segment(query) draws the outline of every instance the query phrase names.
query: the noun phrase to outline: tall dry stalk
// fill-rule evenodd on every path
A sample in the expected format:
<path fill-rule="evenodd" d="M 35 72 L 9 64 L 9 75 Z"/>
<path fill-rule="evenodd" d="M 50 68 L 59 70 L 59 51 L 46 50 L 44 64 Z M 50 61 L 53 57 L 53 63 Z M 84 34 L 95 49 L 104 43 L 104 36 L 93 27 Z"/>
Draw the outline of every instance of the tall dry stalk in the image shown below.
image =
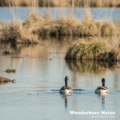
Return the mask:
<path fill-rule="evenodd" d="M 72 0 L 72 16 L 74 16 L 74 0 Z"/>

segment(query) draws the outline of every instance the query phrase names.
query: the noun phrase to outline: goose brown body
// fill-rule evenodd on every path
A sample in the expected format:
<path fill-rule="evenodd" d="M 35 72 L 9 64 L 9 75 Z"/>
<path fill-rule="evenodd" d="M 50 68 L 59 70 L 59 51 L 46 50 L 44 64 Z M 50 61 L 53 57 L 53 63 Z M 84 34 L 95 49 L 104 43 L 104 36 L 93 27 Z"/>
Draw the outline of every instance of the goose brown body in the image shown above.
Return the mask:
<path fill-rule="evenodd" d="M 105 85 L 105 79 L 103 77 L 102 79 L 101 83 L 102 81 L 102 86 L 98 86 L 96 90 L 94 91 L 97 93 L 109 93 L 109 91 L 107 87 Z"/>
<path fill-rule="evenodd" d="M 60 93 L 67 94 L 72 94 L 73 92 L 72 88 L 68 86 L 67 85 L 68 77 L 66 75 L 65 80 L 65 86 L 61 87 L 60 92 Z"/>
<path fill-rule="evenodd" d="M 102 86 L 98 86 L 96 90 L 95 91 L 95 92 L 99 92 L 103 90 L 105 93 L 108 93 L 109 91 L 107 87 Z"/>
<path fill-rule="evenodd" d="M 67 86 L 63 86 L 60 90 L 60 94 L 61 93 L 66 90 L 69 90 L 69 93 L 73 93 L 73 91 L 71 87 Z"/>

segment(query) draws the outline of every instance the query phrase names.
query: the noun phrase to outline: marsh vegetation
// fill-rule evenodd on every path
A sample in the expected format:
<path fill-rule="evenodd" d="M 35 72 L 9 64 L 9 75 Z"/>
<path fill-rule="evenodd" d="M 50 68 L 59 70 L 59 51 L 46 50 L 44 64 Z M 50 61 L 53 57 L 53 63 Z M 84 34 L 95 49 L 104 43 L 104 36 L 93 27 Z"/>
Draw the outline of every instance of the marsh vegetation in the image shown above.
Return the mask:
<path fill-rule="evenodd" d="M 40 8 L 39 11 L 43 13 L 42 17 L 37 11 L 35 12 L 33 11 L 29 13 L 28 18 L 25 20 L 17 19 L 13 11 L 13 20 L 11 23 L 8 18 L 6 22 L 0 22 L 0 72 L 2 77 L 0 77 L 0 91 L 1 97 L 0 101 L 2 110 L 1 119 L 10 119 L 10 120 L 22 118 L 26 120 L 33 118 L 36 120 L 41 118 L 42 119 L 51 119 L 49 120 L 58 119 L 59 116 L 64 119 L 65 113 L 70 120 L 74 119 L 75 117 L 68 114 L 73 107 L 73 110 L 78 111 L 81 109 L 95 111 L 101 111 L 101 109 L 113 111 L 119 111 L 119 98 L 120 86 L 119 73 L 120 63 L 116 60 L 119 60 L 119 22 L 114 23 L 109 20 L 104 19 L 100 20 L 94 19 L 93 15 L 90 11 L 90 9 L 86 7 L 86 11 L 84 15 L 84 19 L 79 19 L 75 17 L 73 12 L 69 15 L 57 14 L 60 18 L 53 18 L 49 11 L 45 14 Z M 100 85 L 100 81 L 102 77 L 106 78 L 107 84 L 111 92 L 109 96 L 109 100 L 106 96 L 95 95 L 94 91 L 97 85 Z M 60 95 L 58 91 L 64 83 L 64 76 L 68 75 L 70 79 L 68 84 L 75 90 L 73 95 L 68 96 Z M 27 6 L 26 2 L 32 1 L 14 0 L 14 5 L 11 2 L 10 5 L 11 9 L 15 10 L 11 6 L 19 6 L 20 3 L 23 6 Z M 84 117 L 88 117 L 88 120 L 90 119 L 90 116 L 86 116 L 77 116 L 76 115 L 76 119 L 84 119 Z M 73 5 L 73 1 L 75 2 L 77 0 L 72 0 L 71 6 L 73 11 L 75 6 L 80 4 Z M 101 57 L 103 61 L 93 60 Z M 68 56 L 67 60 L 64 59 L 66 54 Z M 21 13 L 26 16 L 27 15 L 23 13 L 26 8 Z M 94 105 L 98 107 L 93 107 L 93 100 L 94 101 Z M 44 2 L 48 2 L 48 0 L 42 0 Z M 14 78 L 16 80 L 16 84 L 12 84 L 15 82 Z M 50 112 L 51 109 L 56 110 Z M 51 6 L 49 1 L 49 5 L 46 6 Z M 60 0 L 60 1 L 62 5 L 62 0 Z M 87 102 L 88 106 L 85 106 Z M 4 12 L 2 15 L 5 16 Z M 23 1 L 23 3 L 19 2 Z M 8 82 L 12 82 L 8 84 Z M 38 7 L 34 8 L 37 9 Z M 48 113 L 45 115 L 43 114 Z"/>
<path fill-rule="evenodd" d="M 35 1 L 31 0 L 0 0 L 0 6 L 11 6 L 9 5 L 16 6 L 21 6 L 23 7 L 28 6 L 28 7 L 32 6 L 34 7 L 36 5 L 40 7 L 70 7 L 74 4 L 75 7 L 82 7 L 86 5 L 87 4 L 89 4 L 90 7 L 120 7 L 120 0 L 33 0 Z"/>
<path fill-rule="evenodd" d="M 117 36 L 117 38 L 120 34 L 119 27 L 119 22 L 115 22 L 105 19 L 99 20 L 95 20 L 93 16 L 89 7 L 91 5 L 90 1 L 86 1 L 84 7 L 85 5 L 85 9 L 84 18 L 81 20 L 75 17 L 73 12 L 75 5 L 76 0 L 72 0 L 71 2 L 71 6 L 72 10 L 69 16 L 64 14 L 60 14 L 58 19 L 53 18 L 51 14 L 48 12 L 49 13 L 44 13 L 42 17 L 38 14 L 37 9 L 36 10 L 29 13 L 27 20 L 23 21 L 20 20 L 15 18 L 15 15 L 13 11 L 13 21 L 14 22 L 1 25 L 3 24 L 0 25 L 0 41 L 4 43 L 4 42 L 8 42 L 13 45 L 22 44 L 40 44 L 40 40 L 39 39 L 47 36 L 52 37 L 56 37 L 58 38 L 62 36 L 67 37 L 67 36 L 78 37 L 77 41 L 74 45 L 70 47 L 67 42 L 66 44 L 69 48 L 66 55 L 66 59 L 76 59 L 84 60 L 82 59 L 90 60 L 94 60 L 113 61 L 120 60 L 119 55 L 119 40 L 112 39 L 111 42 L 109 39 L 105 39 L 106 37 L 111 38 Z M 34 4 L 36 7 L 39 6 L 39 1 L 37 1 Z M 92 38 L 87 41 L 87 43 L 84 39 L 86 38 Z M 114 42 L 115 46 L 112 46 Z M 5 52 L 3 53 L 7 53 L 9 52 Z"/>
<path fill-rule="evenodd" d="M 110 41 L 107 37 L 107 39 L 103 38 L 91 38 L 87 40 L 80 40 L 76 41 L 73 45 L 70 46 L 68 50 L 65 57 L 66 59 L 75 60 L 99 60 L 105 62 L 114 62 L 118 60 L 120 60 L 119 42 L 119 40 L 111 39 Z"/>
<path fill-rule="evenodd" d="M 18 21 L 14 21 L 11 23 L 3 25 L 0 26 L 0 40 L 3 42 L 9 42 L 13 44 L 37 44 L 39 43 L 39 39 L 40 37 L 49 36 L 55 37 L 66 36 L 70 36 L 82 38 L 89 37 L 94 37 L 119 36 L 120 34 L 118 26 L 118 23 L 114 24 L 114 23 L 108 20 L 95 20 L 92 15 L 89 8 L 86 8 L 86 11 L 83 20 L 80 20 L 74 17 L 74 16 L 71 12 L 71 15 L 67 17 L 68 16 L 65 16 L 61 15 L 59 19 L 53 19 L 51 15 L 49 14 L 44 14 L 44 17 L 39 16 L 36 12 L 30 12 L 26 21 L 22 22 L 20 20 Z"/>

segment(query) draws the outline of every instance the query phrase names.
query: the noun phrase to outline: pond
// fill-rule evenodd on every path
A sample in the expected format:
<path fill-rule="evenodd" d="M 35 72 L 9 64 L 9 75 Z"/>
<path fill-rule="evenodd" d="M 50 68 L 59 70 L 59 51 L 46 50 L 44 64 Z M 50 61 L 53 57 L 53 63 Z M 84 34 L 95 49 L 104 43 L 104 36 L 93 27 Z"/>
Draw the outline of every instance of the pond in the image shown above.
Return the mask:
<path fill-rule="evenodd" d="M 57 18 L 58 20 L 61 15 L 66 16 L 70 16 L 70 15 L 72 11 L 72 9 L 70 8 L 48 8 L 50 9 L 46 8 L 13 8 L 15 7 L 11 8 L 2 8 L 1 6 L 0 11 L 0 21 L 5 21 L 3 22 L 12 21 L 13 19 L 14 14 L 15 16 L 15 18 L 24 21 L 28 18 L 28 15 L 30 11 L 35 12 L 37 12 L 40 16 L 44 16 L 44 13 L 47 13 L 52 15 L 53 19 Z M 118 20 L 119 22 L 120 18 L 120 9 L 118 8 L 91 8 L 90 10 L 95 20 L 96 19 L 103 19 L 114 20 Z M 85 12 L 88 9 L 80 8 L 75 8 L 74 11 L 74 17 L 79 18 L 77 19 L 82 19 L 84 18 Z"/>
<path fill-rule="evenodd" d="M 77 120 L 82 119 L 89 120 L 93 118 L 98 119 L 106 120 L 107 119 L 116 120 L 120 118 L 120 72 L 120 63 L 118 62 L 112 64 L 110 63 L 105 63 L 89 61 L 66 61 L 64 58 L 68 49 L 72 42 L 76 40 L 76 38 L 63 38 L 59 39 L 55 38 L 49 38 L 45 39 L 40 39 L 40 45 L 19 45 L 12 47 L 8 44 L 0 44 L 0 76 L 9 78 L 10 79 L 16 79 L 15 83 L 0 84 L 0 119 L 3 120 L 34 120 L 53 120 L 55 119 L 60 120 L 64 120 L 68 119 L 71 120 L 75 119 Z M 65 84 L 64 80 L 65 76 L 69 76 L 68 85 L 73 88 L 73 95 L 63 95 L 59 93 L 60 88 Z M 109 94 L 102 94 L 104 95 L 95 94 L 95 89 L 99 86 L 101 86 L 101 81 L 102 77 L 106 79 L 106 85 L 109 89 Z M 12 19 L 9 14 L 5 14 L 4 10 L 10 12 L 10 8 L 0 8 L 0 15 L 2 14 L 4 18 L 8 21 Z M 10 49 L 14 51 L 14 53 L 10 55 L 3 55 L 3 50 Z M 17 71 L 14 73 L 9 73 L 9 74 L 4 71 L 7 69 L 14 69 Z M 22 20 L 26 19 L 26 13 L 23 15 L 22 13 Z M 28 8 L 22 8 L 19 10 L 23 11 Z M 119 18 L 120 16 L 120 12 L 117 12 Z M 116 11 L 120 11 L 117 8 Z M 99 10 L 98 8 L 94 11 Z M 109 112 L 114 112 L 113 114 Z"/>

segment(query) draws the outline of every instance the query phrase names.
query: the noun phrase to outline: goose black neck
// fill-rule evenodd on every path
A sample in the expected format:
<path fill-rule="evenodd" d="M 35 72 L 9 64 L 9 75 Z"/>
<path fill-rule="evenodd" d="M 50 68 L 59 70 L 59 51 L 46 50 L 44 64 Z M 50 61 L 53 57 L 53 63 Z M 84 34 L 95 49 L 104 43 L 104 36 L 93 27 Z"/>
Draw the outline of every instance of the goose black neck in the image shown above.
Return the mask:
<path fill-rule="evenodd" d="M 103 87 L 105 87 L 105 81 L 103 81 L 102 84 Z"/>
<path fill-rule="evenodd" d="M 65 86 L 67 86 L 67 79 L 65 79 Z"/>

